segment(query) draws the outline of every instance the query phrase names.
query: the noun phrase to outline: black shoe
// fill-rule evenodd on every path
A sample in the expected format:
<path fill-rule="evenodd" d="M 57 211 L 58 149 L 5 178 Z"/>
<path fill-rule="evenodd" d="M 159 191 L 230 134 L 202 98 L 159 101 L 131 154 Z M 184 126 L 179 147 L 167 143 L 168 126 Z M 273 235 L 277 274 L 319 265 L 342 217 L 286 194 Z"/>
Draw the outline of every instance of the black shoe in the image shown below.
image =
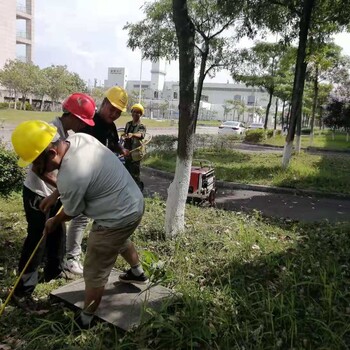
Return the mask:
<path fill-rule="evenodd" d="M 149 280 L 143 272 L 140 276 L 137 276 L 133 274 L 131 269 L 130 269 L 127 271 L 119 275 L 119 281 L 126 283 L 142 284 L 146 284 L 150 281 Z"/>
<path fill-rule="evenodd" d="M 18 307 L 26 311 L 36 311 L 38 308 L 38 300 L 34 298 L 33 297 L 32 295 L 20 296 L 18 296 L 14 294 L 12 297 L 12 302 Z"/>

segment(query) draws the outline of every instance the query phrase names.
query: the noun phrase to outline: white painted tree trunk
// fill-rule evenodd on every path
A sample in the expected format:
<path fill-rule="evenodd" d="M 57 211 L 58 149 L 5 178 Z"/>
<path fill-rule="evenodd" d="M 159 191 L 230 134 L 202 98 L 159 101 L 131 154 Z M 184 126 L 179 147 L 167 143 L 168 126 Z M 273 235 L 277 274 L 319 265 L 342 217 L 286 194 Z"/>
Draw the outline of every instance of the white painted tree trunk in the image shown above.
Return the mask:
<path fill-rule="evenodd" d="M 173 181 L 170 185 L 168 189 L 168 195 L 166 205 L 165 228 L 167 237 L 174 237 L 180 232 L 184 230 L 185 221 L 184 219 L 185 211 L 185 207 L 188 191 L 189 184 L 192 159 L 181 160 L 178 156 L 177 161 L 175 175 Z"/>
<path fill-rule="evenodd" d="M 313 145 L 314 137 L 314 133 L 312 132 L 310 133 L 309 146 L 312 146 Z"/>
<path fill-rule="evenodd" d="M 285 144 L 283 152 L 282 164 L 282 168 L 285 169 L 289 166 L 289 163 L 291 158 L 293 147 L 293 143 L 294 142 L 290 141 Z"/>
<path fill-rule="evenodd" d="M 297 154 L 300 154 L 301 150 L 301 137 L 300 135 L 296 135 L 295 139 L 296 141 L 295 149 Z"/>

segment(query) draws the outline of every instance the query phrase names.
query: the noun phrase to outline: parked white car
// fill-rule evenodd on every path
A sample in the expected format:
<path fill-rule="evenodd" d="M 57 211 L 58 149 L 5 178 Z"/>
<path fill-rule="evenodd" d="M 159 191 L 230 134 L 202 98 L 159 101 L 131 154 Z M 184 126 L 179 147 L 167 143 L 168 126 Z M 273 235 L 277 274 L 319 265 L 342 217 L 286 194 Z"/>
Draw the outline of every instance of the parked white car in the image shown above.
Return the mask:
<path fill-rule="evenodd" d="M 264 129 L 264 124 L 262 123 L 253 123 L 247 128 L 252 129 Z"/>
<path fill-rule="evenodd" d="M 225 134 L 242 135 L 245 133 L 246 129 L 243 123 L 242 122 L 234 121 L 226 121 L 220 125 L 218 130 L 218 134 Z"/>

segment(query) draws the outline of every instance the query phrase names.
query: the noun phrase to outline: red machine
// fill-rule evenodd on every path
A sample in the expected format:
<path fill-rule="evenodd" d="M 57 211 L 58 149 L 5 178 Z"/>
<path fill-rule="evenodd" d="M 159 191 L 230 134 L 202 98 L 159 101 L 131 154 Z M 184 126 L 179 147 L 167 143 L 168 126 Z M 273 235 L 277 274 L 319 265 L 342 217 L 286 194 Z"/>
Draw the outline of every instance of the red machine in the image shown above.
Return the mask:
<path fill-rule="evenodd" d="M 197 203 L 198 204 L 202 204 L 207 200 L 211 206 L 215 206 L 216 189 L 215 184 L 215 174 L 214 169 L 211 162 L 204 160 L 198 160 L 194 159 L 192 164 L 188 194 L 187 198 L 189 202 Z"/>

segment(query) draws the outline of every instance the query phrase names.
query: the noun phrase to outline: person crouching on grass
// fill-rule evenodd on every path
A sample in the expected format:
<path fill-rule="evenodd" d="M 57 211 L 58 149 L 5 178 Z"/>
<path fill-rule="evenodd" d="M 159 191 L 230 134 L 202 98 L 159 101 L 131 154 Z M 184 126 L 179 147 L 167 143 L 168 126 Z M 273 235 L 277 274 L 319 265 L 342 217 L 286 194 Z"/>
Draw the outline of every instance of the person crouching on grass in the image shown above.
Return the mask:
<path fill-rule="evenodd" d="M 33 167 L 40 174 L 57 170 L 57 188 L 60 194 L 63 209 L 60 213 L 46 221 L 44 234 L 49 235 L 61 224 L 82 213 L 95 220 L 88 238 L 86 255 L 84 265 L 85 297 L 83 310 L 77 319 L 77 323 L 83 328 L 89 328 L 95 312 L 100 304 L 106 283 L 119 253 L 132 267 L 118 277 L 121 282 L 143 284 L 148 282 L 140 263 L 137 251 L 129 238 L 139 225 L 144 211 L 144 203 L 143 196 L 137 185 L 118 158 L 95 138 L 87 134 L 79 133 L 70 136 L 65 140 L 59 140 L 52 142 L 56 136 L 56 128 L 42 121 L 24 122 L 17 126 L 12 135 L 12 141 L 16 154 L 25 161 L 33 163 Z M 23 150 L 38 144 L 44 147 L 42 152 L 33 159 L 25 159 L 27 153 Z M 28 133 L 28 125 L 35 129 L 35 132 Z M 47 144 L 43 145 L 41 140 L 46 140 Z M 19 140 L 16 147 L 14 140 Z"/>

